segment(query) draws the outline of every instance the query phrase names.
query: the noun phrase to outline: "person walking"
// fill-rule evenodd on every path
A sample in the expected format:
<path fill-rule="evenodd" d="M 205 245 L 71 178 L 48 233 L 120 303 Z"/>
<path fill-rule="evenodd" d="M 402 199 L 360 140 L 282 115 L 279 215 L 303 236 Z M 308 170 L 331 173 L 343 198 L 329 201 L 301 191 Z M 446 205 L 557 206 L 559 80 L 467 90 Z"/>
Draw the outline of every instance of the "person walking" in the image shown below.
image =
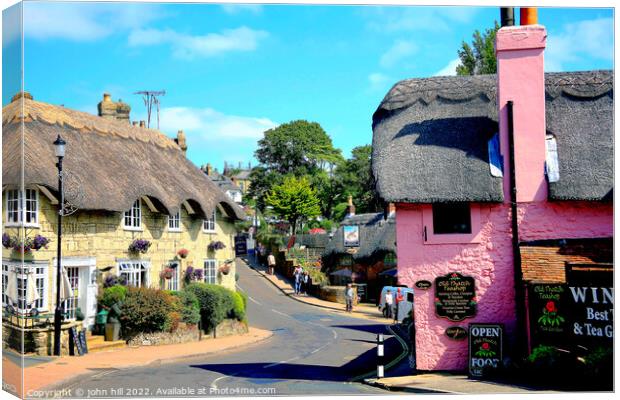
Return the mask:
<path fill-rule="evenodd" d="M 309 275 L 307 271 L 304 271 L 302 279 L 302 293 L 307 296 L 307 292 L 309 283 Z"/>
<path fill-rule="evenodd" d="M 393 297 L 393 295 L 390 289 L 388 289 L 385 296 L 384 310 L 384 314 L 386 318 L 392 318 Z"/>
<path fill-rule="evenodd" d="M 301 290 L 302 278 L 303 280 L 302 275 L 301 268 L 297 267 L 294 272 L 294 287 L 295 295 L 299 295 Z"/>
<path fill-rule="evenodd" d="M 395 298 L 395 306 L 394 321 L 395 323 L 398 322 L 399 312 L 399 305 L 404 299 L 403 295 L 401 291 L 401 288 L 398 288 L 397 291 Z"/>
<path fill-rule="evenodd" d="M 267 258 L 268 269 L 268 273 L 271 275 L 274 275 L 274 270 L 276 263 L 275 256 L 270 252 Z"/>
<path fill-rule="evenodd" d="M 353 302 L 353 298 L 354 294 L 353 289 L 351 283 L 348 283 L 345 290 L 346 311 L 347 312 L 352 312 Z"/>

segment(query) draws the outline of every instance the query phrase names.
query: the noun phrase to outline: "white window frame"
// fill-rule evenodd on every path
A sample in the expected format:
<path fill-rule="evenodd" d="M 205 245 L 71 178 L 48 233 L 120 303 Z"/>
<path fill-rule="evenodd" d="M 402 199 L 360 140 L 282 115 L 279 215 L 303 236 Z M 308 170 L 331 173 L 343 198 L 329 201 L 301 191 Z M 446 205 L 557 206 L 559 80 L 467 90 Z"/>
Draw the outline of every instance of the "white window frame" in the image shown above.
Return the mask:
<path fill-rule="evenodd" d="M 173 232 L 181 232 L 181 212 L 179 208 L 179 211 L 174 215 L 169 215 L 168 218 L 168 231 Z"/>
<path fill-rule="evenodd" d="M 21 226 L 39 228 L 39 217 L 38 219 L 40 205 L 39 192 L 37 189 L 26 188 L 25 190 L 13 189 L 6 189 L 5 214 L 5 226 Z M 27 210 L 27 204 L 34 203 L 33 209 Z M 30 222 L 26 222 L 28 215 L 32 218 Z M 11 203 L 17 203 L 12 208 L 8 205 Z M 17 199 L 15 199 L 15 195 L 17 195 Z M 14 216 L 17 218 L 12 218 Z"/>
<path fill-rule="evenodd" d="M 133 204 L 129 210 L 124 212 L 123 217 L 123 228 L 126 230 L 138 231 L 142 231 L 141 216 L 142 216 L 141 207 L 141 200 L 139 197 Z M 127 225 L 128 218 L 130 222 L 130 225 Z"/>
<path fill-rule="evenodd" d="M 180 262 L 176 261 L 171 261 L 170 264 L 176 264 L 176 265 L 175 269 L 174 267 L 175 273 L 171 279 L 166 279 L 166 290 L 176 291 L 180 290 L 180 271 L 181 267 Z"/>
<path fill-rule="evenodd" d="M 203 226 L 202 228 L 204 233 L 216 233 L 216 211 L 214 210 L 212 214 L 212 218 L 207 219 L 203 220 Z"/>
<path fill-rule="evenodd" d="M 39 262 L 24 262 L 24 263 L 6 260 L 2 260 L 2 306 L 5 307 L 7 298 L 5 293 L 8 283 L 9 270 L 14 267 L 17 273 L 15 278 L 19 281 L 16 282 L 18 295 L 17 304 L 12 304 L 19 313 L 23 314 L 28 312 L 33 307 L 27 308 L 20 307 L 20 292 L 23 292 L 25 297 L 25 291 L 27 287 L 27 279 L 32 276 L 35 280 L 37 289 L 39 295 L 39 299 L 35 301 L 34 306 L 40 312 L 48 311 L 49 307 L 48 301 L 49 293 L 49 267 L 47 263 Z M 18 282 L 23 279 L 21 286 Z M 23 269 L 24 275 L 19 273 Z"/>
<path fill-rule="evenodd" d="M 215 259 L 205 259 L 203 264 L 204 268 L 204 272 L 203 277 L 205 283 L 212 284 L 217 284 L 217 273 L 218 261 Z"/>
<path fill-rule="evenodd" d="M 127 275 L 127 285 L 135 287 L 148 287 L 150 283 L 150 273 L 151 265 L 150 261 L 144 260 L 119 260 L 117 263 L 118 276 Z M 141 277 L 142 273 L 144 273 L 145 278 L 143 283 Z"/>

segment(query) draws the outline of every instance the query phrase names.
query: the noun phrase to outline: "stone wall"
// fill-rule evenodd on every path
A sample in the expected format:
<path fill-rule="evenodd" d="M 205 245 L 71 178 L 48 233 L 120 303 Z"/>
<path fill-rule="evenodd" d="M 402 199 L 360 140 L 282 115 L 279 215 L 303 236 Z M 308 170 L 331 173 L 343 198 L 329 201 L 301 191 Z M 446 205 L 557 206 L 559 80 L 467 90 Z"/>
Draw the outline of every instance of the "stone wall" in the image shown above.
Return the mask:
<path fill-rule="evenodd" d="M 141 333 L 126 342 L 131 346 L 144 346 L 173 344 L 190 342 L 208 339 L 216 337 L 222 337 L 246 334 L 249 330 L 247 323 L 233 319 L 227 319 L 218 325 L 213 332 L 209 334 L 205 334 L 200 331 L 196 325 L 190 325 L 188 326 L 180 325 L 178 329 L 173 332 L 165 332 Z"/>
<path fill-rule="evenodd" d="M 323 286 L 318 289 L 318 295 L 320 299 L 328 301 L 342 304 L 346 304 L 345 299 L 345 292 L 346 286 Z M 357 304 L 357 289 L 353 286 L 354 294 L 354 304 Z"/>
<path fill-rule="evenodd" d="M 53 353 L 54 330 L 53 326 L 37 328 L 24 328 L 16 326 L 7 322 L 3 322 L 2 326 L 3 340 L 3 348 L 10 348 L 22 354 L 32 354 L 40 356 L 51 356 Z M 61 355 L 69 355 L 69 328 L 74 327 L 78 329 L 82 329 L 82 321 L 67 323 L 62 325 L 61 336 Z"/>

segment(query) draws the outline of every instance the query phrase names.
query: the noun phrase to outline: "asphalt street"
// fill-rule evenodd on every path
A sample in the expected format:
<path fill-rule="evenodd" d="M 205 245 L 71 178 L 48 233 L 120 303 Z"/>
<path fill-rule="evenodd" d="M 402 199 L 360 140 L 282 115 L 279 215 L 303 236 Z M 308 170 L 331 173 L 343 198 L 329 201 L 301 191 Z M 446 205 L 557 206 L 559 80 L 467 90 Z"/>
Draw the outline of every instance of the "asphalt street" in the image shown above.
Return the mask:
<path fill-rule="evenodd" d="M 237 287 L 248 294 L 248 318 L 251 326 L 272 331 L 274 335 L 264 342 L 247 347 L 211 355 L 198 355 L 182 360 L 137 368 L 94 371 L 92 375 L 66 381 L 53 389 L 70 388 L 73 396 L 96 398 L 113 397 L 192 397 L 239 395 L 262 396 L 286 395 L 387 394 L 384 390 L 349 381 L 355 377 L 376 369 L 376 336 L 380 331 L 386 335 L 386 359 L 394 359 L 401 351 L 401 347 L 382 324 L 338 314 L 296 301 L 286 296 L 258 273 L 242 262 L 238 262 L 237 270 L 240 275 Z M 145 347 L 143 351 L 157 351 L 157 349 Z"/>

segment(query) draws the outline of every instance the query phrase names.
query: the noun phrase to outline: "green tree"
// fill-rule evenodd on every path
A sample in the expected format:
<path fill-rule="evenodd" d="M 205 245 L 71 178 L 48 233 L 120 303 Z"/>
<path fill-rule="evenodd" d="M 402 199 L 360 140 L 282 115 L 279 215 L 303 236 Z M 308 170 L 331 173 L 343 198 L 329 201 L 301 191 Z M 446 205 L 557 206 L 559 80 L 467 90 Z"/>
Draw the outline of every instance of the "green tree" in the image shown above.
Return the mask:
<path fill-rule="evenodd" d="M 311 186 L 309 181 L 306 177 L 298 178 L 292 175 L 284 178 L 283 183 L 275 186 L 266 196 L 266 205 L 271 206 L 276 214 L 290 223 L 292 230 L 292 234 L 296 233 L 298 222 L 320 215 L 321 211 L 319 201 L 314 190 Z"/>
<path fill-rule="evenodd" d="M 467 75 L 490 74 L 496 73 L 497 67 L 494 47 L 496 34 L 499 28 L 499 24 L 495 21 L 494 27 L 487 29 L 482 34 L 478 29 L 474 32 L 471 46 L 463 40 L 461 48 L 458 52 L 460 63 L 456 69 L 457 75 Z"/>
<path fill-rule="evenodd" d="M 352 151 L 352 157 L 337 167 L 335 174 L 335 181 L 334 185 L 338 194 L 339 206 L 334 209 L 338 215 L 334 214 L 334 218 L 339 218 L 342 210 L 346 207 L 346 202 L 349 195 L 352 196 L 356 208 L 359 213 L 372 212 L 377 212 L 380 208 L 380 202 L 375 187 L 375 182 L 371 168 L 372 145 L 356 146 Z"/>

